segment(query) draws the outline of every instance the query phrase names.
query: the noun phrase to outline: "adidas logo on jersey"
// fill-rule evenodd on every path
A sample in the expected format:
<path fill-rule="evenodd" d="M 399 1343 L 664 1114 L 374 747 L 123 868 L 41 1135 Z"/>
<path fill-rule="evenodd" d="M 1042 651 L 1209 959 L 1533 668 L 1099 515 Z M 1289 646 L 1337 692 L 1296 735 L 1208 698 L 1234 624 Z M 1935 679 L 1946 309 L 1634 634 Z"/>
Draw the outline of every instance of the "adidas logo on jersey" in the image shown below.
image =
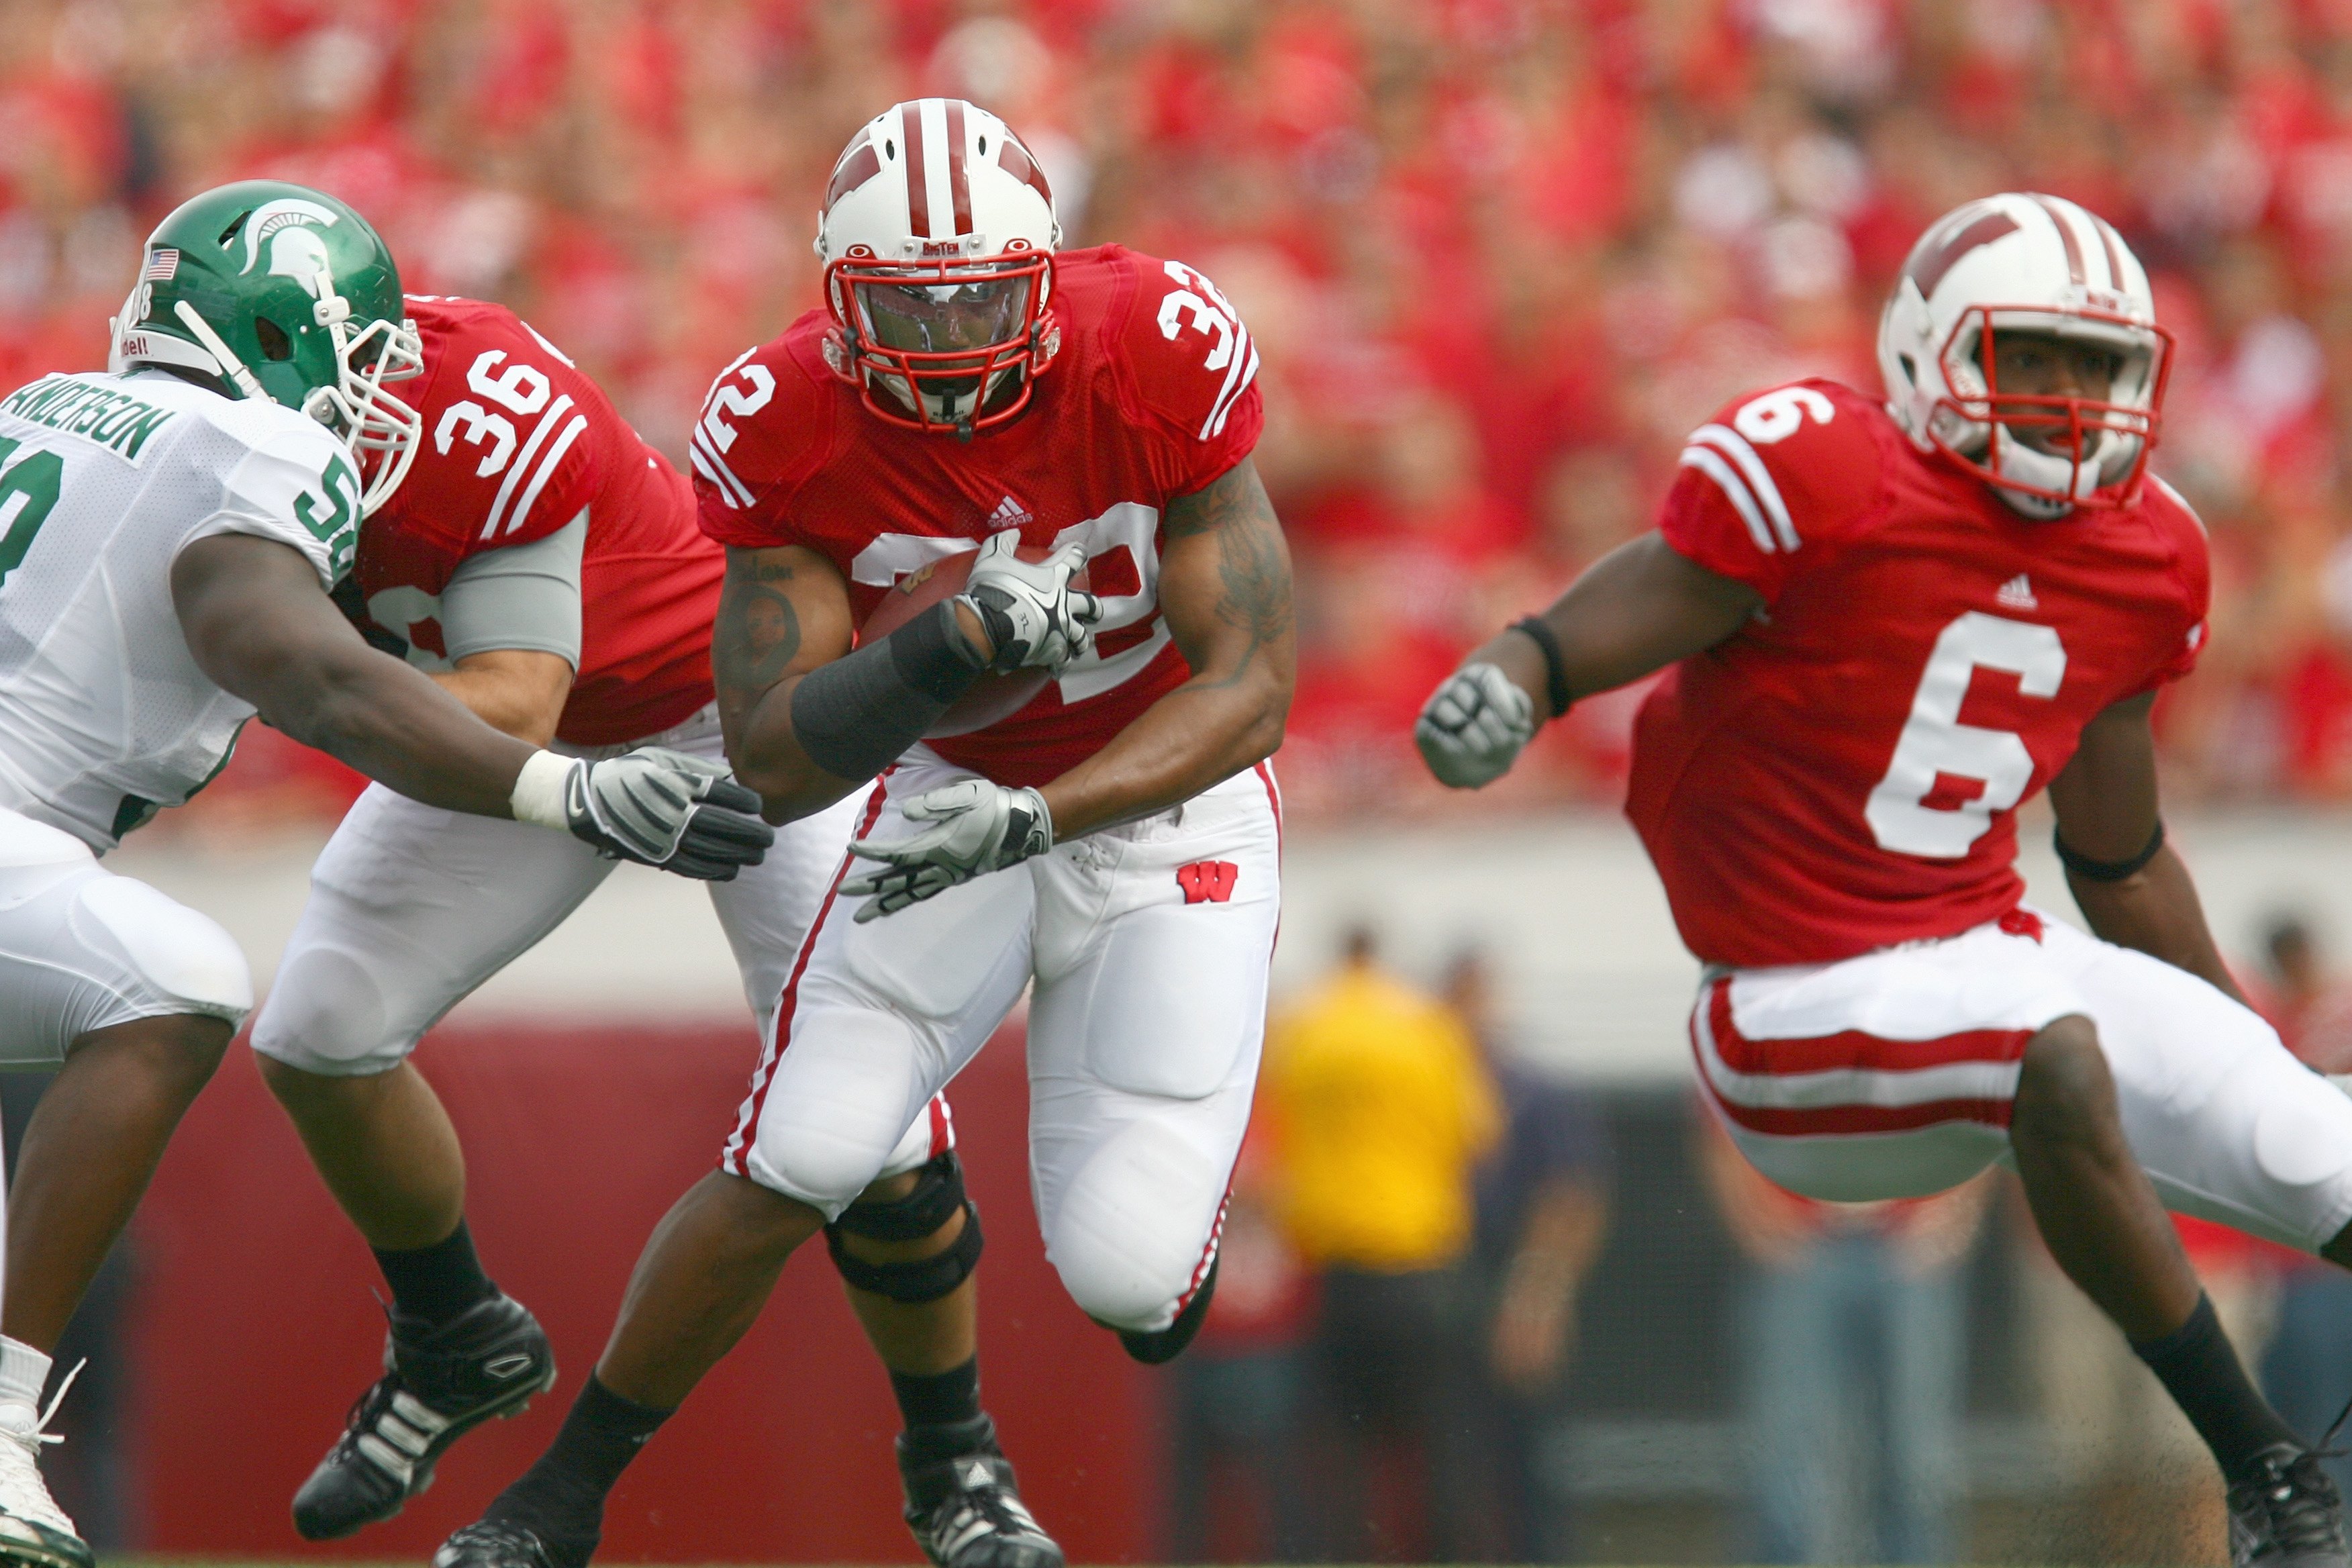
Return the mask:
<path fill-rule="evenodd" d="M 2001 585 L 1996 595 L 1997 603 L 2003 607 L 2027 611 L 2038 609 L 2038 602 L 2032 591 L 2027 574 L 2020 574 Z"/>
<path fill-rule="evenodd" d="M 1008 493 L 989 518 L 987 525 L 992 531 L 1000 531 L 1005 529 L 1024 527 L 1034 520 L 1031 512 Z"/>

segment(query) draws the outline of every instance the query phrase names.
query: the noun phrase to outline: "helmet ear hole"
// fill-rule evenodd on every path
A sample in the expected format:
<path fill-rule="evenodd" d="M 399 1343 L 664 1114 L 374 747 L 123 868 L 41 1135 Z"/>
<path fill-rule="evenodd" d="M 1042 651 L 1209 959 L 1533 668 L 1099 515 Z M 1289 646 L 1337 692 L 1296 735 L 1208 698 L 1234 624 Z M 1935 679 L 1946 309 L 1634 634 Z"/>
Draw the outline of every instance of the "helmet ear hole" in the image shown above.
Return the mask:
<path fill-rule="evenodd" d="M 285 331 L 268 318 L 257 316 L 255 320 L 256 333 L 264 355 L 269 361 L 281 363 L 292 359 L 294 351 L 292 342 Z"/>

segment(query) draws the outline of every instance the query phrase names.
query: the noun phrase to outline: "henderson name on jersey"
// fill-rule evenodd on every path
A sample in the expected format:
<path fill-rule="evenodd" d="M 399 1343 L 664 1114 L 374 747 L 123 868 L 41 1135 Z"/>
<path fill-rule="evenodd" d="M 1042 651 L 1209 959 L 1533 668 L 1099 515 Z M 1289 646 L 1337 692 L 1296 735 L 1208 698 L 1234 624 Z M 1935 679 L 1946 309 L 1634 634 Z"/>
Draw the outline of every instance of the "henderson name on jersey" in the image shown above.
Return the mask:
<path fill-rule="evenodd" d="M 1255 348 L 1237 314 L 1212 283 L 1189 267 L 1111 245 L 1055 255 L 1050 303 L 1063 341 L 1024 414 L 968 441 L 894 426 L 863 409 L 857 390 L 832 374 L 822 351 L 832 319 L 817 309 L 730 366 L 716 382 L 695 435 L 693 454 L 703 531 L 725 544 L 753 549 L 800 544 L 827 557 L 847 582 L 854 619 L 862 625 L 893 584 L 928 564 L 1013 527 L 1031 547 L 1086 542 L 1091 589 L 1106 609 L 1093 652 L 1069 666 L 1020 712 L 976 732 L 926 742 L 947 761 L 1013 787 L 1043 784 L 1086 759 L 1191 673 L 1160 616 L 1156 596 L 1162 513 L 1171 499 L 1201 490 L 1248 456 L 1264 426 Z"/>
<path fill-rule="evenodd" d="M 2087 722 L 2106 708 L 2188 673 L 2204 639 L 2210 575 L 2203 528 L 2179 496 L 2151 476 L 2129 506 L 2081 508 L 2051 521 L 2021 517 L 1979 479 L 1916 448 L 1883 406 L 1836 383 L 1813 379 L 1739 400 L 1692 435 L 1659 522 L 1668 545 L 1699 565 L 1755 588 L 1765 606 L 1740 633 L 1670 669 L 1640 710 L 1627 811 L 1656 865 L 1685 942 L 1704 962 L 1743 967 L 1831 962 L 1904 941 L 1948 936 L 2005 915 L 2020 902 L 2013 809 L 2066 765 Z"/>
<path fill-rule="evenodd" d="M 550 541 L 549 572 L 576 568 L 582 609 L 573 685 L 556 734 L 574 746 L 606 746 L 641 740 L 686 720 L 711 700 L 709 647 L 724 555 L 698 532 L 688 481 L 642 439 L 572 362 L 503 306 L 459 299 L 410 296 L 407 302 L 423 344 L 425 370 L 410 399 L 423 418 L 423 435 L 408 478 L 361 531 L 355 574 L 359 600 L 344 606 L 426 669 L 484 648 L 539 647 L 569 655 L 572 647 L 532 626 L 467 626 L 456 639 L 443 623 L 443 595 L 460 574 L 486 569 L 496 552 Z"/>

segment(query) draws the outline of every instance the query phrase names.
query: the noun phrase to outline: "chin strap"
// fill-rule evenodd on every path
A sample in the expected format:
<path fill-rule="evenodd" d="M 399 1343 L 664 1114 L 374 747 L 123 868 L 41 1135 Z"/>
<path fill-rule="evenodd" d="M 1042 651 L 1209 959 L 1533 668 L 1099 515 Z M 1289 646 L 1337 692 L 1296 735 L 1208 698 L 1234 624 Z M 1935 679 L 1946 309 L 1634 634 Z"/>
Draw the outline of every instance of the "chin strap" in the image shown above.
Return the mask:
<path fill-rule="evenodd" d="M 1998 475 L 2053 493 L 2072 487 L 2072 500 L 2031 492 L 1993 481 L 2003 500 L 2024 515 L 2048 521 L 2069 514 L 2076 503 L 2090 499 L 2102 481 L 2102 462 L 2089 455 L 2081 461 L 2037 450 L 2019 439 L 1996 420 L 1992 427 L 1988 465 Z"/>
<path fill-rule="evenodd" d="M 237 355 L 189 303 L 183 300 L 174 302 L 174 312 L 215 360 L 221 373 L 226 375 L 247 398 L 271 402 L 261 384 Z"/>

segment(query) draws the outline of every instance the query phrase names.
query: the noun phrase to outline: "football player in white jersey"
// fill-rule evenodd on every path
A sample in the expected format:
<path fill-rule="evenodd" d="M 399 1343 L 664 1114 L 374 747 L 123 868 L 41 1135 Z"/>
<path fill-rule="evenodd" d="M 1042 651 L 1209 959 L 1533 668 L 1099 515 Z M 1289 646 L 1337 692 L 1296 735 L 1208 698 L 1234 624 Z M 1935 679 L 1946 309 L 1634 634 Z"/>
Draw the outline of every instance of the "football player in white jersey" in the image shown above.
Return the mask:
<path fill-rule="evenodd" d="M 772 838 L 753 797 L 714 764 L 650 748 L 593 763 L 541 751 L 491 729 L 420 671 L 368 646 L 329 597 L 352 554 L 360 521 L 402 482 L 421 424 L 390 387 L 419 363 L 392 257 L 365 221 L 337 200 L 296 185 L 248 181 L 191 200 L 157 227 L 114 337 L 114 372 L 46 376 L 0 400 L 0 1067 L 59 1069 L 26 1133 L 8 1203 L 0 1310 L 0 1563 L 89 1568 L 91 1552 L 48 1496 L 36 1464 L 47 1413 L 38 1407 L 58 1337 L 145 1186 L 179 1118 L 210 1076 L 253 998 L 245 958 L 219 926 L 96 859 L 163 805 L 183 803 L 225 763 L 241 725 L 255 715 L 420 802 L 570 831 L 606 853 L 715 880 L 759 860 Z"/>

